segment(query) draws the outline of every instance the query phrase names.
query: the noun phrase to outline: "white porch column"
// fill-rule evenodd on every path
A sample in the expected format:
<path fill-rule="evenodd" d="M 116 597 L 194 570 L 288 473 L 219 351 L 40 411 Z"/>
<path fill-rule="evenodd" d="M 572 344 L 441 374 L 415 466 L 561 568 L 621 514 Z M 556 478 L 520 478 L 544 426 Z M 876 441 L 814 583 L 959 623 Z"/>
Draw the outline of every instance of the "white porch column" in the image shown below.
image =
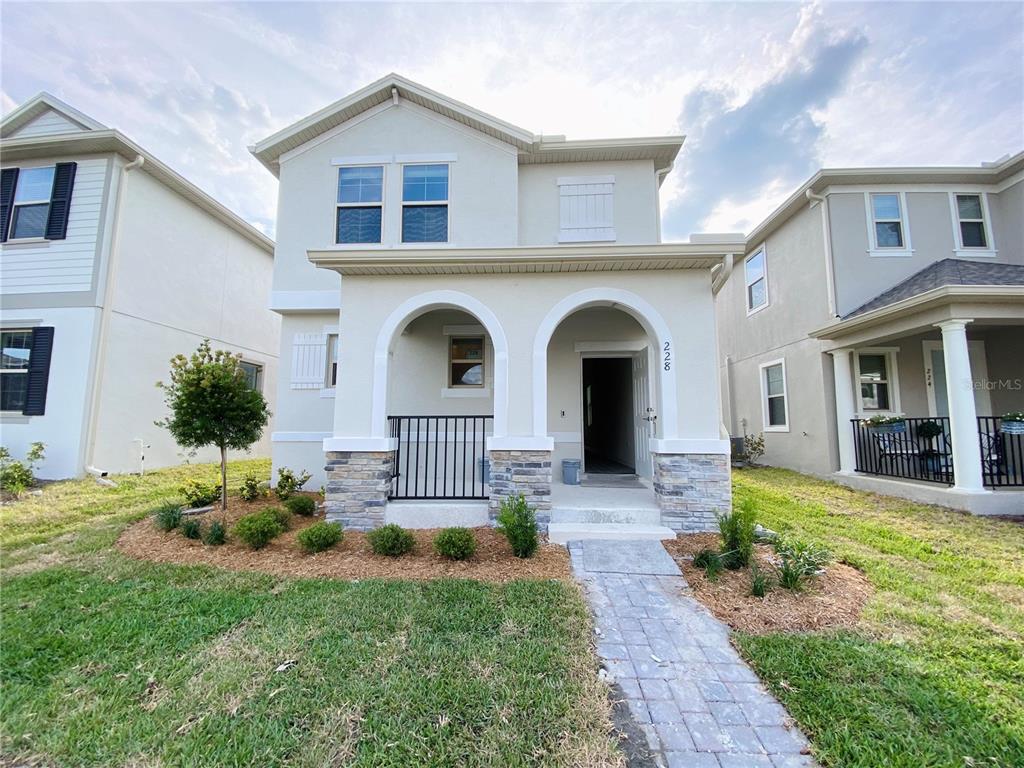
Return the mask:
<path fill-rule="evenodd" d="M 852 349 L 829 351 L 833 361 L 836 408 L 837 432 L 840 472 L 852 474 L 855 470 L 855 449 L 853 429 L 851 422 L 855 417 L 855 402 L 852 377 L 851 359 Z"/>
<path fill-rule="evenodd" d="M 955 481 L 953 490 L 971 493 L 984 492 L 976 411 L 966 332 L 966 325 L 970 320 L 957 319 L 938 323 L 942 335 Z"/>

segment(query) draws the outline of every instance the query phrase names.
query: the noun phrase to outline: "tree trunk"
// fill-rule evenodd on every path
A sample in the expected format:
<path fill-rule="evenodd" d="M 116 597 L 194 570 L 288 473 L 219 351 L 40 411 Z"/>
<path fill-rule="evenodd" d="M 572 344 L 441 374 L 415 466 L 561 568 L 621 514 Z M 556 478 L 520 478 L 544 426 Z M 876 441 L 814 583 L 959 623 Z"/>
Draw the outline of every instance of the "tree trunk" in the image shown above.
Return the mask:
<path fill-rule="evenodd" d="M 221 504 L 222 511 L 226 511 L 227 503 L 227 473 L 226 466 L 227 462 L 226 447 L 222 445 L 220 447 L 221 461 Z"/>

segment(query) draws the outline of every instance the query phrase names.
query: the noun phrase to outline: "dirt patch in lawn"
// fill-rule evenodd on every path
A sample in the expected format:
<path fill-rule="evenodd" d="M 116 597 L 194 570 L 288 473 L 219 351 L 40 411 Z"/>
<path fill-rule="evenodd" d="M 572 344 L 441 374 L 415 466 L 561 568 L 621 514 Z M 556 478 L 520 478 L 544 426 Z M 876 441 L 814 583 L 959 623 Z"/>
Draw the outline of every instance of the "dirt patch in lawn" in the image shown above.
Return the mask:
<path fill-rule="evenodd" d="M 662 542 L 679 565 L 696 599 L 703 604 L 718 618 L 738 630 L 754 634 L 765 634 L 777 632 L 802 632 L 852 626 L 857 623 L 863 607 L 873 592 L 873 588 L 863 574 L 851 566 L 836 562 L 829 564 L 822 575 L 807 580 L 802 590 L 794 591 L 775 585 L 763 599 L 751 595 L 751 569 L 721 572 L 716 581 L 708 581 L 703 569 L 693 566 L 692 557 L 705 548 L 719 549 L 721 540 L 718 534 L 679 535 L 675 540 Z M 758 566 L 764 573 L 774 573 L 773 549 L 766 545 L 755 545 L 754 556 Z"/>
<path fill-rule="evenodd" d="M 558 545 L 542 544 L 533 558 L 521 559 L 512 555 L 507 539 L 494 530 L 486 527 L 472 529 L 478 547 L 473 557 L 461 562 L 445 559 L 433 553 L 432 542 L 439 529 L 412 530 L 416 543 L 412 552 L 397 558 L 373 555 L 364 533 L 346 530 L 343 541 L 328 551 L 310 555 L 303 552 L 296 540 L 297 532 L 324 518 L 292 515 L 290 528 L 261 550 L 251 550 L 231 535 L 230 528 L 242 515 L 273 505 L 269 500 L 248 503 L 231 498 L 226 515 L 217 510 L 195 516 L 207 525 L 214 520 L 226 520 L 229 529 L 228 542 L 221 546 L 207 546 L 198 541 L 187 539 L 177 530 L 164 532 L 156 528 L 151 517 L 127 527 L 118 540 L 116 547 L 130 558 L 185 565 L 204 564 L 232 570 L 255 571 L 295 577 L 324 577 L 349 580 L 371 578 L 404 579 L 464 578 L 492 582 L 505 582 L 515 579 L 567 579 L 571 577 L 567 551 Z"/>

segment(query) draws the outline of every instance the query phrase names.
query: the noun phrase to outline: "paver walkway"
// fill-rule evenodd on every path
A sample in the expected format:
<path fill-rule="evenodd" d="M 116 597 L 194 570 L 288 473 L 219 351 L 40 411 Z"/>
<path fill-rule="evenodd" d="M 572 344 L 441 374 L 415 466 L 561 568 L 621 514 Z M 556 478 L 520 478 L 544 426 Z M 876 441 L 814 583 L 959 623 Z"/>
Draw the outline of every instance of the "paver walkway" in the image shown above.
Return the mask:
<path fill-rule="evenodd" d="M 677 566 L 659 542 L 586 540 L 568 544 L 574 573 L 584 586 L 595 617 L 598 653 L 626 698 L 630 711 L 645 735 L 656 762 L 669 768 L 789 768 L 817 766 L 807 754 L 807 740 L 790 722 L 786 711 L 768 692 L 730 644 L 728 628 L 689 595 L 689 589 Z"/>

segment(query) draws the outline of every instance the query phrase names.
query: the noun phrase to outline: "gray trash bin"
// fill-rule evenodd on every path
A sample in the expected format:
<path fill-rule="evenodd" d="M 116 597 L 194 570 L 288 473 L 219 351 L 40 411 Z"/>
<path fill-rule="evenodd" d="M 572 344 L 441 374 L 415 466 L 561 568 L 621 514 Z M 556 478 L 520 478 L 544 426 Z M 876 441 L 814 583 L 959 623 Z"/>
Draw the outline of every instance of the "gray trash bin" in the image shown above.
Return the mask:
<path fill-rule="evenodd" d="M 477 475 L 481 480 L 482 484 L 489 485 L 489 475 L 490 463 L 488 457 L 481 457 L 477 459 L 478 467 L 477 465 L 478 475 Z"/>
<path fill-rule="evenodd" d="M 562 462 L 562 469 L 563 483 L 567 485 L 576 485 L 580 484 L 580 479 L 581 459 L 564 459 Z"/>

